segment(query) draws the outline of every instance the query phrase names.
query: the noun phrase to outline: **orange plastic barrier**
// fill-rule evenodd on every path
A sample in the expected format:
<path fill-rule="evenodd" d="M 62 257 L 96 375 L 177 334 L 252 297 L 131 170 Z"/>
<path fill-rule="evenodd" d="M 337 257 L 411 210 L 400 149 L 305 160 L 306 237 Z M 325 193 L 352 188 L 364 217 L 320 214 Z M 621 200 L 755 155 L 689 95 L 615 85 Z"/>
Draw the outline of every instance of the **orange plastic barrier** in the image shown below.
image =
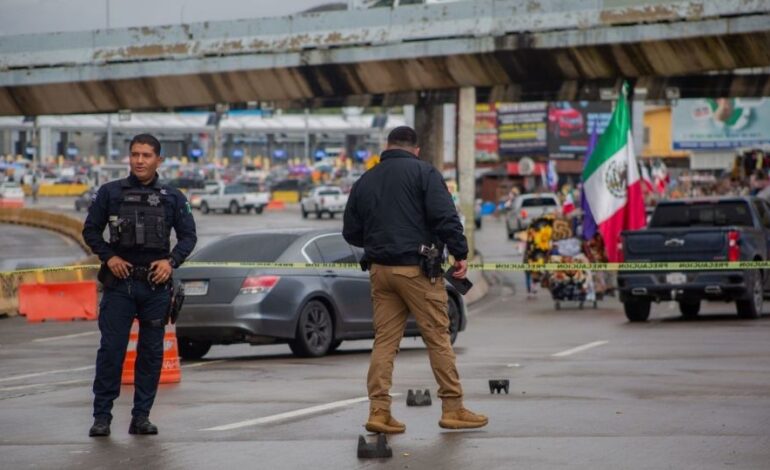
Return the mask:
<path fill-rule="evenodd" d="M 6 199 L 0 198 L 0 208 L 23 208 L 24 206 L 24 200 L 22 199 Z"/>
<path fill-rule="evenodd" d="M 164 344 L 163 361 L 159 383 L 163 384 L 172 383 L 179 383 L 181 380 L 181 372 L 177 341 L 174 325 L 167 325 L 164 336 Z M 138 320 L 134 320 L 131 330 L 126 355 L 123 366 L 121 384 L 128 385 L 134 384 L 135 372 L 135 366 L 139 336 L 139 325 Z"/>
<path fill-rule="evenodd" d="M 48 320 L 69 321 L 78 319 L 93 320 L 97 319 L 97 295 L 96 282 L 92 281 L 75 282 L 21 284 L 19 288 L 19 313 L 27 316 L 27 321 L 35 323 Z"/>
<path fill-rule="evenodd" d="M 265 208 L 269 211 L 277 211 L 284 210 L 285 208 L 285 204 L 283 201 L 277 200 L 272 200 Z"/>

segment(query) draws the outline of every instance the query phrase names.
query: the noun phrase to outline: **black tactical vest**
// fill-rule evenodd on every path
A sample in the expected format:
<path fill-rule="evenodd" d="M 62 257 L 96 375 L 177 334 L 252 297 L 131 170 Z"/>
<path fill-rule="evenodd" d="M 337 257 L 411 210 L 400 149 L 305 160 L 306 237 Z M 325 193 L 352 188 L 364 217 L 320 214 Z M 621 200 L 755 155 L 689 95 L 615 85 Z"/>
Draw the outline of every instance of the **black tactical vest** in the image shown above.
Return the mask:
<path fill-rule="evenodd" d="M 170 233 L 165 221 L 165 211 L 160 187 L 155 186 L 145 187 L 133 187 L 125 180 L 122 185 L 122 197 L 117 220 L 110 220 L 110 240 L 122 249 L 143 249 L 168 252 L 170 248 Z"/>

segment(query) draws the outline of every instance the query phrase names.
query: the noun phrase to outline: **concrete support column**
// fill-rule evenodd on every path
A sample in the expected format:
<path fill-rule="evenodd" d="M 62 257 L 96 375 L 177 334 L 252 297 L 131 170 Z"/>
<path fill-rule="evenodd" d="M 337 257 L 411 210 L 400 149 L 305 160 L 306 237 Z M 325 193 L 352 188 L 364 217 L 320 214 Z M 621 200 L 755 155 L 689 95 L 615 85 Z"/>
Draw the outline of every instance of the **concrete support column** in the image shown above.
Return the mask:
<path fill-rule="evenodd" d="M 38 129 L 38 138 L 39 146 L 37 150 L 36 159 L 37 164 L 45 163 L 47 159 L 53 156 L 53 149 L 51 127 L 42 127 Z"/>
<path fill-rule="evenodd" d="M 457 170 L 461 211 L 465 218 L 465 231 L 469 246 L 469 261 L 475 254 L 474 234 L 475 228 L 475 163 L 474 146 L 476 91 L 474 87 L 464 87 L 459 90 L 458 105 L 458 123 L 457 128 L 458 132 L 457 139 L 458 146 L 457 159 Z"/>
<path fill-rule="evenodd" d="M 443 122 L 444 118 L 443 109 L 443 104 L 421 103 L 415 109 L 415 130 L 417 134 L 420 147 L 420 159 L 429 162 L 440 171 L 443 171 L 444 159 L 444 129 Z"/>

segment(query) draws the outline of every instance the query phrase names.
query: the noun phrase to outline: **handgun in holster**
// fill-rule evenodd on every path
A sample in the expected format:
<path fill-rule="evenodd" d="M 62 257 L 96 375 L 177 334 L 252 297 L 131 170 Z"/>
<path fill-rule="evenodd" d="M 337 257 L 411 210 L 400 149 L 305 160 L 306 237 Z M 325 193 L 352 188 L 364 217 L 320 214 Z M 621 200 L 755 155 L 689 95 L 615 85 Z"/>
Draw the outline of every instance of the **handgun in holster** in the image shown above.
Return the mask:
<path fill-rule="evenodd" d="M 172 285 L 170 291 L 171 298 L 166 315 L 166 324 L 175 324 L 179 316 L 185 297 L 184 285 L 178 281 L 172 281 Z"/>
<path fill-rule="evenodd" d="M 421 255 L 420 266 L 423 273 L 430 279 L 431 283 L 435 283 L 437 279 L 443 275 L 442 261 L 443 247 L 437 246 L 434 243 L 429 246 L 424 244 L 420 246 L 418 253 Z"/>

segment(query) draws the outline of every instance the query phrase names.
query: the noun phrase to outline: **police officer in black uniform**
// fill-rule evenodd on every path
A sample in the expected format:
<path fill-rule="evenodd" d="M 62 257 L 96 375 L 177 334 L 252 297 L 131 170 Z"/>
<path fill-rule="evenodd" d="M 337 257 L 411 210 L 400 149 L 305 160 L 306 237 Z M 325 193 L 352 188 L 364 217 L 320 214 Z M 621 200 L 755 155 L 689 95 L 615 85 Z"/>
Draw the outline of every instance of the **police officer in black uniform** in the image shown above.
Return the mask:
<path fill-rule="evenodd" d="M 97 356 L 94 385 L 94 423 L 89 432 L 89 436 L 109 436 L 113 402 L 119 396 L 123 363 L 133 320 L 138 317 L 140 329 L 135 368 L 135 395 L 129 434 L 157 434 L 158 428 L 149 421 L 149 413 L 155 398 L 163 360 L 163 341 L 167 314 L 171 300 L 173 269 L 181 265 L 193 249 L 197 241 L 196 230 L 191 208 L 184 195 L 177 189 L 159 184 L 157 170 L 162 161 L 160 142 L 151 134 L 139 134 L 130 143 L 130 176 L 104 185 L 99 189 L 84 225 L 83 235 L 86 242 L 103 263 L 98 277 L 105 287 L 100 306 L 99 325 L 102 337 Z M 173 226 L 178 244 L 170 251 L 170 230 Z M 109 242 L 104 241 L 105 226 L 109 226 Z"/>

